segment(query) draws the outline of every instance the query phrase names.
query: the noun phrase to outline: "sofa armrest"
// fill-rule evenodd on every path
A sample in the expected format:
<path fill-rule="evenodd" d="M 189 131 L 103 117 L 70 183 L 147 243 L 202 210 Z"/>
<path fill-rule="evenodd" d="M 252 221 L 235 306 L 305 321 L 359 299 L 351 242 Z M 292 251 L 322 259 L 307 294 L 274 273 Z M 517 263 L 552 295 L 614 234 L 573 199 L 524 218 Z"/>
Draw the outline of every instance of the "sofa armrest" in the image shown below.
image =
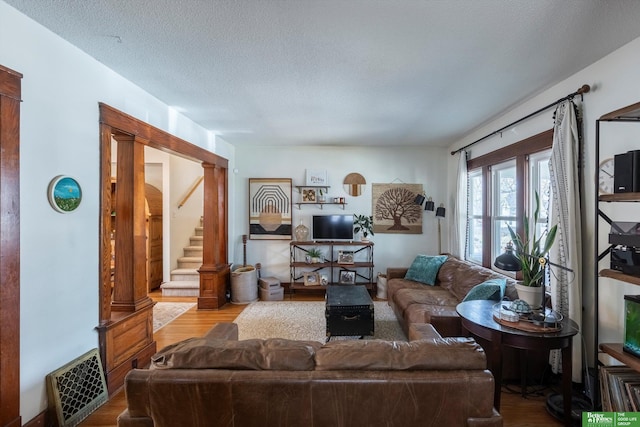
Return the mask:
<path fill-rule="evenodd" d="M 231 323 L 228 322 L 224 323 L 218 323 L 205 334 L 203 338 L 208 339 L 224 339 L 228 340 L 237 341 L 238 339 L 238 325 L 235 323 Z"/>
<path fill-rule="evenodd" d="M 408 268 L 387 268 L 387 280 L 390 280 L 396 278 L 404 278 L 408 270 Z"/>

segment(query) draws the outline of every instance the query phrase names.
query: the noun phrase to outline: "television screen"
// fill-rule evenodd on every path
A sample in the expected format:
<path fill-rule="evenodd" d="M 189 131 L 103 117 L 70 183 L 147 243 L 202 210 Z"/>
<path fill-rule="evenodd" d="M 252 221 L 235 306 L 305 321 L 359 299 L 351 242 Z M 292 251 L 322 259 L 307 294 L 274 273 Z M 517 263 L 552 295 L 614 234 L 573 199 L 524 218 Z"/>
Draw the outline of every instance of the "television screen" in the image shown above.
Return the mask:
<path fill-rule="evenodd" d="M 313 215 L 312 231 L 314 240 L 353 240 L 353 215 Z"/>

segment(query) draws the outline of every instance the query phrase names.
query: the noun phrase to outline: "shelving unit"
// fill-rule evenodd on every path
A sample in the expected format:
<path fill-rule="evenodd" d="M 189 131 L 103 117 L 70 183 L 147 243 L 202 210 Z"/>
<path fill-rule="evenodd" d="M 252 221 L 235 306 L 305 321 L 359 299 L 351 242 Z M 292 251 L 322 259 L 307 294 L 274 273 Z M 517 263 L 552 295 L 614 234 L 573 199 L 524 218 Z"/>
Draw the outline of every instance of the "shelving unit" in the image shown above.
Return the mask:
<path fill-rule="evenodd" d="M 323 209 L 324 205 L 336 205 L 341 206 L 344 211 L 347 202 L 331 202 L 323 201 L 325 202 L 315 201 L 301 201 L 292 203 L 297 206 L 299 210 L 305 205 L 313 205 Z M 293 187 L 295 187 L 299 193 L 302 193 L 304 189 L 323 189 L 326 193 L 331 186 L 327 186 L 321 185 L 323 186 L 301 185 L 297 185 Z"/>
<path fill-rule="evenodd" d="M 317 272 L 321 274 L 326 274 L 330 285 L 339 284 L 339 273 L 342 269 L 355 272 L 356 284 L 365 286 L 371 294 L 375 294 L 375 286 L 373 273 L 374 267 L 373 256 L 374 242 L 338 241 L 296 241 L 290 243 L 290 292 L 292 293 L 298 290 L 325 290 L 326 286 L 321 285 L 305 286 L 303 282 L 305 272 Z M 309 263 L 305 261 L 305 256 L 311 248 L 318 248 L 324 252 L 323 261 L 318 263 Z M 341 250 L 353 251 L 353 263 L 340 263 L 338 256 Z"/>
<path fill-rule="evenodd" d="M 598 363 L 599 350 L 639 372 L 640 372 L 640 358 L 623 351 L 622 343 L 599 343 L 598 331 L 599 325 L 599 278 L 605 277 L 640 286 L 640 277 L 629 275 L 613 269 L 599 269 L 599 262 L 610 254 L 612 246 L 608 246 L 603 252 L 599 247 L 599 223 L 601 219 L 611 224 L 612 220 L 600 209 L 600 203 L 619 203 L 640 202 L 640 193 L 629 193 L 599 194 L 599 189 L 596 184 L 595 195 L 596 202 L 594 231 L 595 235 L 594 294 L 594 317 L 595 363 Z M 601 116 L 596 122 L 595 170 L 598 171 L 600 162 L 600 130 L 601 122 L 640 122 L 640 103 L 636 103 Z M 600 380 L 596 375 L 596 383 Z M 600 390 L 596 385 L 595 390 Z"/>

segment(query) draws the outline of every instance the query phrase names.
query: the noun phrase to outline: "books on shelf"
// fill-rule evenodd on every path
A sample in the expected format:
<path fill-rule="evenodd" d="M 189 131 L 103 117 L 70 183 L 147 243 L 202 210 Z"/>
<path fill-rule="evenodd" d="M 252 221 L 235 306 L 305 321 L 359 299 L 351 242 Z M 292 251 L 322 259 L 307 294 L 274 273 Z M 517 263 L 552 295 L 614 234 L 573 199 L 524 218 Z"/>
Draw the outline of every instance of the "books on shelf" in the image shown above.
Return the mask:
<path fill-rule="evenodd" d="M 601 390 L 602 410 L 606 412 L 637 412 L 640 407 L 640 372 L 637 371 L 627 366 L 600 366 L 600 384 Z"/>

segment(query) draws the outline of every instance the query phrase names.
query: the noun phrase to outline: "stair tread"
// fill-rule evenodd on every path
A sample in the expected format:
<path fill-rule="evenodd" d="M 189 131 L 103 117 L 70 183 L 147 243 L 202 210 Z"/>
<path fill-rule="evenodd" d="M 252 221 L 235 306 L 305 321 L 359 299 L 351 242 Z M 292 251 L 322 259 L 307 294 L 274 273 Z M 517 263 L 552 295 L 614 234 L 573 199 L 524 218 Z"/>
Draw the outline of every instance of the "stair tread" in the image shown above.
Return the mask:
<path fill-rule="evenodd" d="M 189 288 L 187 289 L 195 288 L 199 288 L 199 282 L 197 281 L 171 281 L 169 282 L 165 282 L 161 285 L 161 289 L 178 288 Z"/>
<path fill-rule="evenodd" d="M 193 268 L 178 268 L 171 271 L 171 274 L 199 274 L 197 269 Z"/>
<path fill-rule="evenodd" d="M 198 261 L 202 261 L 202 256 L 184 256 L 177 259 L 180 261 L 184 261 L 188 262 L 190 261 L 194 262 Z"/>

